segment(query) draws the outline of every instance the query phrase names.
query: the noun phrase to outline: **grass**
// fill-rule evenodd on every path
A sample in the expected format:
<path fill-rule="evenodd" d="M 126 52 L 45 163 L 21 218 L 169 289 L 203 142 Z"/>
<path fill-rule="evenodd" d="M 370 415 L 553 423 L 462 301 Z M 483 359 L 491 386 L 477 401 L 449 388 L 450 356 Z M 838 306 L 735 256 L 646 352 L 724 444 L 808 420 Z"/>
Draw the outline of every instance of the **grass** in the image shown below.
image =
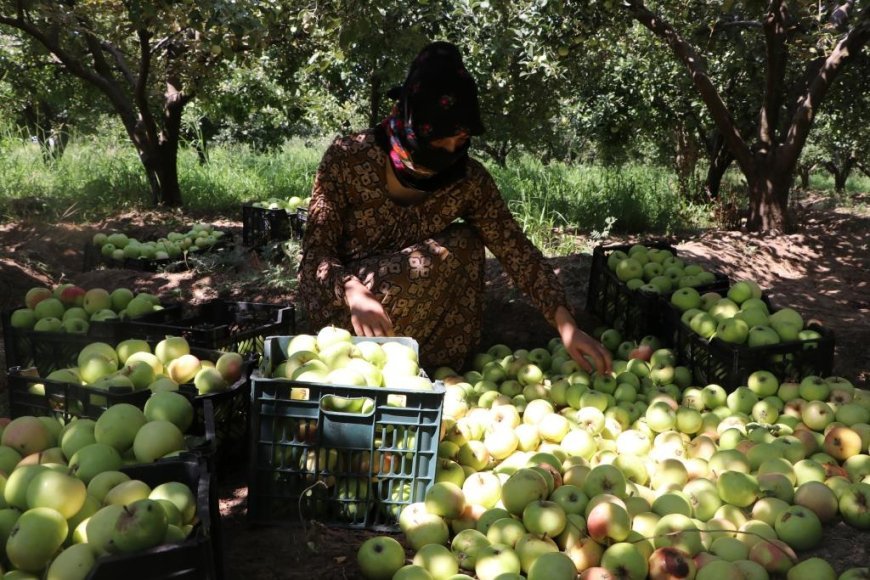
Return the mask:
<path fill-rule="evenodd" d="M 686 201 L 677 193 L 675 176 L 670 169 L 652 165 L 632 164 L 618 167 L 593 165 L 575 166 L 559 163 L 543 164 L 528 154 L 511 158 L 506 167 L 487 164 L 513 212 L 531 239 L 549 255 L 562 255 L 589 249 L 578 245 L 576 233 L 593 242 L 614 233 L 674 233 L 700 229 L 712 225 L 709 208 Z M 63 157 L 46 164 L 39 147 L 8 130 L 0 132 L 0 220 L 22 219 L 31 213 L 44 219 L 65 219 L 83 222 L 97 220 L 130 209 L 147 207 L 151 196 L 140 162 L 124 134 L 104 130 L 99 138 L 89 136 L 73 137 Z M 288 141 L 280 150 L 257 153 L 241 143 L 211 147 L 209 164 L 200 165 L 193 149 L 184 146 L 179 153 L 179 176 L 186 211 L 191 213 L 237 215 L 240 203 L 251 200 L 308 195 L 319 160 L 329 141 L 325 139 L 316 142 Z M 849 184 L 850 191 L 870 191 L 870 179 L 856 174 Z M 726 175 L 723 191 L 739 191 L 742 186 L 739 177 Z M 825 174 L 813 175 L 814 189 L 834 189 Z"/>

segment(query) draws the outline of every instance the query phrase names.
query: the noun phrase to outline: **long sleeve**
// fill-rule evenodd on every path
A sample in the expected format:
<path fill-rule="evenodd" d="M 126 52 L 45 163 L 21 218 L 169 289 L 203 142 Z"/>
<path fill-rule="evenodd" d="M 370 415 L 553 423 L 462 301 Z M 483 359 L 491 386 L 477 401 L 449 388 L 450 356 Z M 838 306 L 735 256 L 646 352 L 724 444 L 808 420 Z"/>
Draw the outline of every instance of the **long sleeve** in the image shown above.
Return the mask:
<path fill-rule="evenodd" d="M 474 180 L 471 210 L 466 218 L 479 232 L 487 248 L 491 251 L 514 282 L 520 288 L 551 324 L 555 325 L 555 312 L 559 306 L 568 306 L 563 286 L 552 269 L 545 261 L 543 254 L 527 237 L 509 209 L 491 176 L 484 168 L 480 167 Z"/>
<path fill-rule="evenodd" d="M 299 285 L 302 299 L 310 305 L 328 306 L 323 302 L 331 302 L 332 308 L 345 304 L 344 284 L 350 276 L 339 257 L 339 243 L 343 236 L 342 213 L 347 204 L 347 199 L 344 191 L 345 181 L 343 153 L 337 139 L 325 153 L 317 170 L 309 206 L 308 221 L 303 241 L 303 255 L 299 269 Z M 326 296 L 329 300 L 323 301 Z"/>

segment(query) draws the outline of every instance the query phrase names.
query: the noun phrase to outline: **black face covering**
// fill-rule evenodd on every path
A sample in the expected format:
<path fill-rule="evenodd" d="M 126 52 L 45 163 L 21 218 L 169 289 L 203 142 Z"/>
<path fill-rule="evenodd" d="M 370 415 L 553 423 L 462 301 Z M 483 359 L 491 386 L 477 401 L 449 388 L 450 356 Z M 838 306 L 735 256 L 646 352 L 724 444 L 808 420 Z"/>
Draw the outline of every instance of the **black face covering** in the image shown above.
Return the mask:
<path fill-rule="evenodd" d="M 414 165 L 439 173 L 447 169 L 461 159 L 467 157 L 470 146 L 470 138 L 462 146 L 457 148 L 452 152 L 445 149 L 432 146 L 420 148 L 414 151 L 411 155 Z"/>
<path fill-rule="evenodd" d="M 469 140 L 452 152 L 432 145 L 435 140 L 463 135 L 480 135 L 484 131 L 480 116 L 475 83 L 464 67 L 458 50 L 454 45 L 444 42 L 437 42 L 429 45 L 418 54 L 403 85 L 390 91 L 389 96 L 398 100 L 390 114 L 378 127 L 378 141 L 389 155 L 394 172 L 403 185 L 430 192 L 464 177 L 470 144 Z"/>

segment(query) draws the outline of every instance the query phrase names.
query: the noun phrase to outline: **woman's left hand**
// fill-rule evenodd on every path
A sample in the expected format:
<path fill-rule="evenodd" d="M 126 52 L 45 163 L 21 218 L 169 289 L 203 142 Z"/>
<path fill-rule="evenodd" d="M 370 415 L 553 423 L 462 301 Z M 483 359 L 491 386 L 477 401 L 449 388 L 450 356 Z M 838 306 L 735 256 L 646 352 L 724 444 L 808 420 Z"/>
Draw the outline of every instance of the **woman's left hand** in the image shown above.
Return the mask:
<path fill-rule="evenodd" d="M 561 339 L 569 355 L 586 371 L 590 372 L 594 369 L 598 374 L 603 375 L 612 371 L 612 356 L 606 347 L 579 328 L 570 312 L 564 307 L 559 307 L 556 313 L 556 321 Z"/>

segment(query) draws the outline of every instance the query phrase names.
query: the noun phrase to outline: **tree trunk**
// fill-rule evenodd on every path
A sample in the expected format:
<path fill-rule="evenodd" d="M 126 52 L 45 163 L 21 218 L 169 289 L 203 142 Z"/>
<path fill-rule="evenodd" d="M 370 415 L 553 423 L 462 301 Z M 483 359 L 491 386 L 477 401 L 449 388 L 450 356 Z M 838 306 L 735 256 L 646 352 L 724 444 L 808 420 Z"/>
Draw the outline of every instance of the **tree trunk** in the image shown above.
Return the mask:
<path fill-rule="evenodd" d="M 783 172 L 765 156 L 760 156 L 756 163 L 757 168 L 753 175 L 747 177 L 749 193 L 749 214 L 746 228 L 751 231 L 769 231 L 785 232 L 790 228 L 787 207 L 791 174 L 783 180 Z"/>
<path fill-rule="evenodd" d="M 182 111 L 189 98 L 178 92 L 169 92 L 166 97 L 163 114 L 163 129 L 152 134 L 156 136 L 156 142 L 151 138 L 140 120 L 126 129 L 136 147 L 145 170 L 151 192 L 153 206 L 179 207 L 183 204 L 178 179 L 177 160 L 180 140 Z"/>
<path fill-rule="evenodd" d="M 698 146 L 684 126 L 680 125 L 674 129 L 675 148 L 674 167 L 677 174 L 679 195 L 686 200 L 690 197 L 696 169 L 699 157 Z"/>
<path fill-rule="evenodd" d="M 803 164 L 799 164 L 797 168 L 797 172 L 800 179 L 800 186 L 802 190 L 808 190 L 810 183 L 810 174 L 814 166 Z"/>
<path fill-rule="evenodd" d="M 726 171 L 734 160 L 734 157 L 724 145 L 718 149 L 715 155 L 711 157 L 704 188 L 707 199 L 712 200 L 718 199 L 722 180 Z"/>
<path fill-rule="evenodd" d="M 157 177 L 161 187 L 161 204 L 168 207 L 180 207 L 182 203 L 177 167 L 178 141 L 176 137 L 174 145 L 167 141 L 160 144 L 158 152 L 159 163 L 155 169 Z"/>
<path fill-rule="evenodd" d="M 488 143 L 483 143 L 479 146 L 481 150 L 488 154 L 495 162 L 498 166 L 503 168 L 506 167 L 506 160 L 511 148 L 507 141 L 502 141 L 496 145 Z"/>
<path fill-rule="evenodd" d="M 160 134 L 160 141 L 158 149 L 158 156 L 159 164 L 157 169 L 162 191 L 162 204 L 169 207 L 178 207 L 182 205 L 182 201 L 178 177 L 178 153 L 180 140 L 182 113 L 188 98 L 180 93 L 170 89 L 167 94 L 164 110 L 164 127 Z"/>
<path fill-rule="evenodd" d="M 839 167 L 833 159 L 825 163 L 825 168 L 833 175 L 835 183 L 835 191 L 840 194 L 844 193 L 846 188 L 846 182 L 852 170 L 855 163 L 855 160 L 853 156 L 849 156 Z"/>
<path fill-rule="evenodd" d="M 149 140 L 144 138 L 134 139 L 140 158 L 145 170 L 151 192 L 151 197 L 153 206 L 181 207 L 182 201 L 178 177 L 177 161 L 179 140 L 178 131 L 172 132 L 168 126 L 159 133 L 159 143 L 153 143 Z"/>

